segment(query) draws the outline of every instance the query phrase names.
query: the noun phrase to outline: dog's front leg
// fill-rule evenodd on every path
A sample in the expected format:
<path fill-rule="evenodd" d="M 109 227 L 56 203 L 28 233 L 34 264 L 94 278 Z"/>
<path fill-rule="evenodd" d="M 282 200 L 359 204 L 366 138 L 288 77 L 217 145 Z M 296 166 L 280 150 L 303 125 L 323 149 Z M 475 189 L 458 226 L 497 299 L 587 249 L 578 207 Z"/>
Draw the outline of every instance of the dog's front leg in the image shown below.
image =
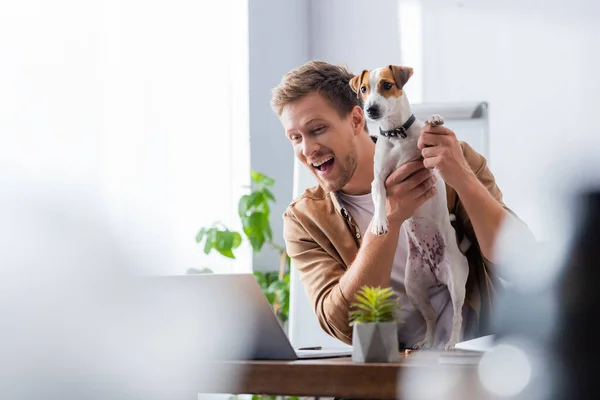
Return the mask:
<path fill-rule="evenodd" d="M 374 164 L 374 179 L 371 186 L 371 192 L 374 205 L 374 214 L 371 226 L 371 232 L 376 235 L 382 235 L 388 232 L 388 225 L 386 205 L 386 198 L 387 194 L 385 184 L 385 182 L 392 170 L 391 160 L 389 160 L 389 145 L 385 144 L 384 139 L 379 139 L 376 146 Z"/>
<path fill-rule="evenodd" d="M 374 206 L 374 214 L 371 227 L 372 233 L 376 235 L 382 235 L 388 232 L 388 225 L 386 207 L 386 197 L 385 178 L 382 179 L 376 172 L 374 181 L 372 183 L 372 195 Z"/>

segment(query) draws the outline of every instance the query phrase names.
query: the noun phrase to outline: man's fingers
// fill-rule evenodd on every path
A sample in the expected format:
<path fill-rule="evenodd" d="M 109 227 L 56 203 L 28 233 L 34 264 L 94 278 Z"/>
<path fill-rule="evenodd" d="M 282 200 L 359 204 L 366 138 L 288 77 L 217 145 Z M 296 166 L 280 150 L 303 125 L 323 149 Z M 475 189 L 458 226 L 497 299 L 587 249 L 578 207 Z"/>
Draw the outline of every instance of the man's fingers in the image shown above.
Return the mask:
<path fill-rule="evenodd" d="M 396 194 L 400 192 L 405 192 L 409 191 L 413 189 L 431 177 L 432 177 L 432 171 L 422 168 L 405 180 L 399 183 L 393 182 L 389 187 L 386 182 L 386 187 L 392 194 Z"/>
<path fill-rule="evenodd" d="M 422 127 L 422 132 L 429 133 L 437 135 L 442 135 L 451 136 L 456 134 L 452 131 L 452 130 L 447 127 L 443 125 L 433 126 L 430 124 L 425 124 L 423 128 Z"/>
<path fill-rule="evenodd" d="M 432 147 L 425 147 L 421 152 L 422 156 L 426 159 L 428 158 L 432 158 L 438 156 L 443 150 L 443 148 L 436 146 Z M 427 166 L 424 159 L 423 163 L 426 168 Z"/>
<path fill-rule="evenodd" d="M 427 200 L 434 196 L 437 192 L 437 188 L 434 186 L 433 186 L 423 193 L 416 199 L 422 204 Z"/>
<path fill-rule="evenodd" d="M 414 161 L 404 164 L 390 174 L 385 183 L 387 187 L 395 183 L 399 183 L 407 179 L 412 175 L 418 171 L 424 169 L 423 160 L 417 160 L 419 161 Z"/>
<path fill-rule="evenodd" d="M 414 198 L 419 198 L 435 187 L 436 180 L 434 176 L 433 176 L 418 184 L 414 189 L 413 187 L 412 191 Z"/>
<path fill-rule="evenodd" d="M 432 146 L 436 146 L 444 144 L 447 139 L 447 136 L 437 134 L 433 133 L 423 132 L 420 136 L 417 144 L 419 149 L 422 150 L 427 147 Z"/>
<path fill-rule="evenodd" d="M 433 169 L 437 166 L 441 159 L 440 155 L 435 157 L 427 158 L 423 161 L 425 168 L 429 169 L 429 170 Z"/>

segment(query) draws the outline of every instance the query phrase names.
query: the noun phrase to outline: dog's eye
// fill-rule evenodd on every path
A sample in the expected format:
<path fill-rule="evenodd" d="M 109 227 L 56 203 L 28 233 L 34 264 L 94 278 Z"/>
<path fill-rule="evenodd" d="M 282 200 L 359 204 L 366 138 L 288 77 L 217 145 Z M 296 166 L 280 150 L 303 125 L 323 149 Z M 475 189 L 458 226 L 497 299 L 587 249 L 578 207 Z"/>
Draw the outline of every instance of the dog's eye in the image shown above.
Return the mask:
<path fill-rule="evenodd" d="M 366 86 L 362 86 L 360 89 L 362 94 L 366 93 L 366 90 L 367 92 Z"/>
<path fill-rule="evenodd" d="M 386 90 L 388 90 L 392 88 L 393 84 L 389 82 L 384 82 L 383 84 L 383 88 Z"/>

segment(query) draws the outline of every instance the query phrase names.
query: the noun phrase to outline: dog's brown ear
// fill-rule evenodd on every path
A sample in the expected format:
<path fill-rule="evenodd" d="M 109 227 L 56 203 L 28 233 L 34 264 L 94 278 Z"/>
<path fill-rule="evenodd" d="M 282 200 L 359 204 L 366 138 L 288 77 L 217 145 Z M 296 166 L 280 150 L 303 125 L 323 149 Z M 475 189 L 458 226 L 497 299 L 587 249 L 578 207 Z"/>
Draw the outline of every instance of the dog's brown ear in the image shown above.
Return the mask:
<path fill-rule="evenodd" d="M 368 72 L 366 69 L 362 71 L 360 75 L 355 76 L 350 80 L 349 84 L 352 89 L 357 95 L 357 98 L 360 94 L 360 88 L 362 85 L 362 81 L 365 74 L 367 72 Z"/>
<path fill-rule="evenodd" d="M 413 68 L 407 67 L 406 66 L 388 65 L 391 70 L 396 84 L 400 89 L 402 89 L 414 72 Z"/>

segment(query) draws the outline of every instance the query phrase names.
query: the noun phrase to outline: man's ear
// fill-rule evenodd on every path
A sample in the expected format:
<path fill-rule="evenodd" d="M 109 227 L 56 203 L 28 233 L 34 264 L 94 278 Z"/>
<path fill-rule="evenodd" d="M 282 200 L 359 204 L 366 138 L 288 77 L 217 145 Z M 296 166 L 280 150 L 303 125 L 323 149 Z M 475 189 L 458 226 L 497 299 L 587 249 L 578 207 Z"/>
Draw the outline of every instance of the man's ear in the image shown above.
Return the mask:
<path fill-rule="evenodd" d="M 349 84 L 352 89 L 357 95 L 357 97 L 359 96 L 360 92 L 360 88 L 362 85 L 363 78 L 364 76 L 368 71 L 366 69 L 362 71 L 360 75 L 355 76 L 350 80 Z"/>
<path fill-rule="evenodd" d="M 413 68 L 407 67 L 406 66 L 388 65 L 394 77 L 395 82 L 398 87 L 402 89 L 414 72 Z"/>
<path fill-rule="evenodd" d="M 352 123 L 355 135 L 356 134 L 361 134 L 364 127 L 364 124 L 365 120 L 362 108 L 358 106 L 354 106 L 351 113 Z"/>

